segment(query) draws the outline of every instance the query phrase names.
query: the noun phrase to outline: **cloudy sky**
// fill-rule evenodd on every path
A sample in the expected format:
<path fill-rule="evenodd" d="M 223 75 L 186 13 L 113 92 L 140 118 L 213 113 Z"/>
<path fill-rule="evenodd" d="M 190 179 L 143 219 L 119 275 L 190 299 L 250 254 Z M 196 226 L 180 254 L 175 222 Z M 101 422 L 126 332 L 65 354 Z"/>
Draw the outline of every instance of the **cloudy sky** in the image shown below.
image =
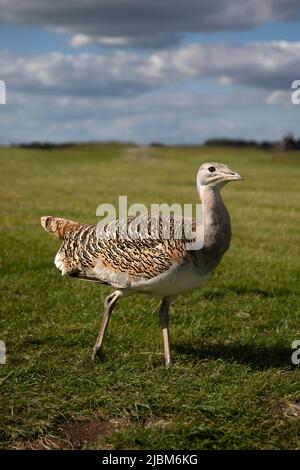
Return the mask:
<path fill-rule="evenodd" d="M 7 83 L 7 105 L 0 105 L 0 144 L 35 140 L 62 141 L 110 140 L 115 139 L 145 143 L 156 141 L 171 143 L 200 143 L 210 137 L 238 137 L 259 139 L 278 139 L 289 130 L 299 136 L 300 106 L 291 104 L 291 82 L 300 78 L 300 0 L 54 0 L 0 0 L 0 79 Z"/>

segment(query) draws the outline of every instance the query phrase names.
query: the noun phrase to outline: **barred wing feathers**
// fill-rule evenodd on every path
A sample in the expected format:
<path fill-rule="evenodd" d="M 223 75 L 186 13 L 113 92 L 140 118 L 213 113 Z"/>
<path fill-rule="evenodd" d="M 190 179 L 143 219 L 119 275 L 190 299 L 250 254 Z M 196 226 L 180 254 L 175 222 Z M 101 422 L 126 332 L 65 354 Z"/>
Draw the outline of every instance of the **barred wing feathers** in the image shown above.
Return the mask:
<path fill-rule="evenodd" d="M 96 282 L 109 284 L 117 288 L 123 288 L 130 287 L 132 283 L 153 279 L 167 271 L 174 266 L 190 261 L 190 257 L 186 245 L 186 241 L 191 241 L 192 237 L 184 237 L 178 238 L 179 230 L 183 230 L 183 219 L 177 217 L 168 219 L 169 226 L 163 217 L 156 216 L 152 217 L 129 218 L 125 220 L 118 220 L 105 226 L 100 236 L 97 226 L 79 224 L 65 219 L 50 217 L 41 218 L 44 229 L 64 240 L 56 256 L 55 263 L 58 269 L 64 274 Z M 133 220 L 144 227 L 134 237 L 130 237 L 126 239 L 121 236 L 125 225 L 129 234 L 133 230 L 132 225 Z M 190 219 L 189 228 L 195 232 L 197 221 Z M 169 239 L 165 239 L 166 230 L 169 230 Z M 146 228 L 148 233 L 144 233 Z"/>

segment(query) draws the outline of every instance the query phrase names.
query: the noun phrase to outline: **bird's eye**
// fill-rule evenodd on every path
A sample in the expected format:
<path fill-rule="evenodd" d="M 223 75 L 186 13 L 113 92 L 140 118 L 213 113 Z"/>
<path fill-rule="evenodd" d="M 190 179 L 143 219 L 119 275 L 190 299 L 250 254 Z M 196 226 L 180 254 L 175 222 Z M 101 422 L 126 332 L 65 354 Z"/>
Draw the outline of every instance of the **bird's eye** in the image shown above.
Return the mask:
<path fill-rule="evenodd" d="M 211 173 L 216 171 L 216 168 L 212 166 L 208 168 L 208 171 L 211 172 Z"/>

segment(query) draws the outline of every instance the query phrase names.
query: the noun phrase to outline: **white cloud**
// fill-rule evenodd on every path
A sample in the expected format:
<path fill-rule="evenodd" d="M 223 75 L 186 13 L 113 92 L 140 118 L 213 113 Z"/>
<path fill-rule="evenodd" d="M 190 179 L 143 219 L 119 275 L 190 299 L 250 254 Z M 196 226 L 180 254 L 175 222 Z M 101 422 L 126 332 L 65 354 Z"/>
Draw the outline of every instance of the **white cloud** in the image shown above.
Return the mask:
<path fill-rule="evenodd" d="M 99 45 L 119 47 L 126 46 L 130 44 L 130 40 L 128 38 L 115 36 L 116 37 L 94 37 L 88 36 L 84 34 L 77 34 L 72 37 L 70 41 L 70 45 L 77 48 L 84 47 L 94 43 Z"/>
<path fill-rule="evenodd" d="M 0 52 L 1 79 L 5 80 L 7 87 L 7 104 L 0 107 L 0 142 L 39 140 L 54 140 L 117 139 L 146 141 L 161 140 L 173 143 L 180 142 L 200 142 L 209 137 L 218 136 L 231 136 L 263 139 L 279 137 L 278 132 L 291 130 L 297 134 L 296 124 L 298 120 L 299 109 L 295 106 L 285 107 L 283 117 L 282 106 L 290 90 L 291 82 L 299 77 L 300 43 L 270 42 L 235 46 L 193 44 L 163 51 L 140 53 L 124 50 L 111 53 L 65 55 L 61 53 L 44 54 L 36 56 L 23 56 Z M 200 92 L 202 78 L 215 77 L 214 88 Z"/>
<path fill-rule="evenodd" d="M 84 47 L 90 44 L 91 42 L 91 41 L 90 37 L 84 34 L 77 34 L 73 36 L 70 41 L 70 45 L 74 47 Z"/>
<path fill-rule="evenodd" d="M 278 104 L 291 106 L 291 91 L 277 90 L 275 90 L 266 96 L 265 102 L 269 105 L 271 105 Z"/>
<path fill-rule="evenodd" d="M 222 85 L 236 84 L 270 90 L 288 90 L 293 80 L 299 78 L 300 42 L 282 42 L 257 43 L 240 46 L 229 46 L 214 44 L 193 44 L 169 50 L 146 54 L 128 51 L 116 51 L 110 54 L 89 54 L 65 55 L 61 52 L 35 56 L 17 56 L 6 52 L 0 53 L 0 62 L 1 78 L 6 81 L 8 88 L 21 90 L 25 93 L 33 93 L 78 96 L 132 96 L 165 86 L 187 83 L 206 77 L 213 77 Z"/>
<path fill-rule="evenodd" d="M 142 142 L 161 141 L 171 143 L 200 143 L 207 138 L 216 137 L 238 137 L 262 139 L 279 138 L 283 132 L 291 130 L 297 135 L 297 115 L 299 111 L 295 105 L 287 109 L 283 121 L 280 103 L 265 105 L 266 93 L 262 90 L 248 90 L 223 94 L 219 93 L 209 93 L 156 90 L 131 97 L 125 96 L 114 97 L 102 96 L 75 96 L 27 94 L 10 91 L 7 105 L 0 107 L 0 143 L 5 143 L 36 140 L 61 141 L 102 140 L 118 139 Z"/>

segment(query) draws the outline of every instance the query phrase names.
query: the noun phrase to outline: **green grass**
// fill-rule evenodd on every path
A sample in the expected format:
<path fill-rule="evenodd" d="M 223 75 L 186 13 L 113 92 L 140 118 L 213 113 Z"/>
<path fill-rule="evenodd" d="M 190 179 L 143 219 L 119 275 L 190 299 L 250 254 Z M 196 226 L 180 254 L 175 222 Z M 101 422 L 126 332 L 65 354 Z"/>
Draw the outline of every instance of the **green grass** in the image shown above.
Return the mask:
<path fill-rule="evenodd" d="M 35 445 L 60 438 L 66 426 L 102 421 L 115 424 L 113 430 L 90 439 L 87 447 L 126 449 L 300 449 L 300 369 L 291 364 L 291 342 L 300 338 L 299 285 L 300 227 L 300 153 L 284 153 L 249 149 L 195 148 L 170 148 L 139 150 L 119 145 L 82 145 L 71 148 L 50 150 L 0 149 L 1 193 L 1 297 L 0 338 L 6 342 L 8 352 L 7 365 L 0 365 L 0 436 L 3 448 Z M 100 326 L 103 301 L 110 289 L 61 277 L 54 267 L 53 260 L 60 243 L 41 229 L 40 215 L 55 215 L 90 223 L 97 223 L 96 208 L 102 202 L 118 203 L 118 195 L 127 194 L 129 203 L 176 202 L 199 202 L 194 181 L 200 163 L 211 160 L 225 162 L 245 176 L 246 182 L 230 184 L 223 191 L 223 197 L 231 214 L 233 234 L 231 247 L 214 275 L 204 287 L 188 296 L 178 298 L 171 311 L 171 331 L 174 365 L 166 370 L 163 364 L 162 341 L 157 315 L 157 301 L 138 296 L 122 300 L 114 312 L 105 342 L 108 362 L 95 364 L 90 361 L 91 350 Z"/>

